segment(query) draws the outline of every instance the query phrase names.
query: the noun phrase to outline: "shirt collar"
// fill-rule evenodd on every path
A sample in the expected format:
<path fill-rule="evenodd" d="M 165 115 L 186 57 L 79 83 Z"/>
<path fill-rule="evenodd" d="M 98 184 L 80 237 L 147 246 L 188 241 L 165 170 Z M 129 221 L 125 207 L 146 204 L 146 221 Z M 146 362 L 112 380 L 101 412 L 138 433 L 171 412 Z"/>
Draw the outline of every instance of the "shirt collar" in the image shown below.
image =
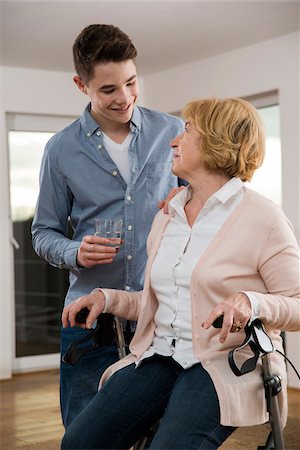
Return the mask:
<path fill-rule="evenodd" d="M 217 198 L 220 202 L 224 204 L 233 196 L 239 191 L 243 188 L 243 183 L 240 178 L 236 177 L 233 177 L 223 186 L 211 196 Z"/>
<path fill-rule="evenodd" d="M 172 215 L 179 209 L 184 207 L 187 202 L 192 196 L 192 194 L 190 186 L 189 185 L 182 190 L 177 193 L 170 201 L 168 206 L 169 212 Z"/>
<path fill-rule="evenodd" d="M 133 112 L 131 120 L 131 125 L 130 123 L 132 131 L 134 131 L 132 128 L 137 128 L 140 132 L 141 128 L 141 125 L 142 121 L 141 112 L 139 107 L 135 106 Z"/>
<path fill-rule="evenodd" d="M 81 125 L 86 135 L 89 137 L 97 130 L 101 130 L 101 128 L 98 123 L 94 120 L 90 112 L 91 108 L 91 103 L 89 103 L 85 109 L 80 119 Z M 132 118 L 131 117 L 130 129 L 134 132 L 137 128 L 140 132 L 141 128 L 141 114 L 140 109 L 136 106 L 133 111 Z"/>
<path fill-rule="evenodd" d="M 81 120 L 81 125 L 86 135 L 89 137 L 97 130 L 100 128 L 98 124 L 93 118 L 91 115 L 90 111 L 91 107 L 91 103 L 89 103 L 86 107 L 81 117 L 80 122 Z"/>
<path fill-rule="evenodd" d="M 232 197 L 238 193 L 243 187 L 243 183 L 240 178 L 233 177 L 223 186 L 210 197 L 206 202 L 205 206 L 211 205 L 220 202 L 224 204 Z M 191 186 L 187 186 L 184 190 L 182 190 L 177 194 L 173 197 L 169 204 L 169 208 L 170 214 L 174 213 L 179 208 L 183 208 L 187 202 L 192 196 Z"/>

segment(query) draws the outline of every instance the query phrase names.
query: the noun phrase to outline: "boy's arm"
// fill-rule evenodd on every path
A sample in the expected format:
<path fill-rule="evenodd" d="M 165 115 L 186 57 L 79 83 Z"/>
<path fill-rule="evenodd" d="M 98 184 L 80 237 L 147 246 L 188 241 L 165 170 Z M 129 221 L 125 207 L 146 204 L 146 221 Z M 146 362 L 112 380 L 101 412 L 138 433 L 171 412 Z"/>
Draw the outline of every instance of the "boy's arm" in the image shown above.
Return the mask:
<path fill-rule="evenodd" d="M 64 177 L 56 166 L 54 160 L 50 157 L 49 148 L 52 143 L 48 143 L 46 147 L 41 166 L 40 175 L 40 191 L 32 226 L 32 241 L 34 249 L 39 256 L 44 259 L 50 264 L 58 268 L 77 269 L 76 257 L 78 248 L 81 243 L 73 241 L 67 237 L 68 231 L 69 221 L 72 205 L 72 194 L 67 185 Z"/>

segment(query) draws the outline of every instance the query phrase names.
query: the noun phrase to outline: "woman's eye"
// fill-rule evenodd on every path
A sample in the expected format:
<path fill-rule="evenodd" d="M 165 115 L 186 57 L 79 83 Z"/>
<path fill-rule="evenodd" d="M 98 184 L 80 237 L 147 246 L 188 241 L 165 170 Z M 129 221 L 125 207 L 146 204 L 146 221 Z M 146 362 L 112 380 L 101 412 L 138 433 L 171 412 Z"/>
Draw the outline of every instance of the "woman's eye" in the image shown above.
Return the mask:
<path fill-rule="evenodd" d="M 186 132 L 189 132 L 190 130 L 190 123 L 188 122 L 186 122 L 184 128 Z"/>

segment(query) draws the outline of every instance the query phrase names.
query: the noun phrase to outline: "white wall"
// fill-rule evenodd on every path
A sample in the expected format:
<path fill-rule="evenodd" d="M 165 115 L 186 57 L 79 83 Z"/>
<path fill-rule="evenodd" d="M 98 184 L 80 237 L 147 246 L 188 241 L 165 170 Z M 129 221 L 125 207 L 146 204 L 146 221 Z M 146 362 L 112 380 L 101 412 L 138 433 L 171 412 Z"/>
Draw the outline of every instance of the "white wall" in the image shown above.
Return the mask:
<path fill-rule="evenodd" d="M 299 92 L 300 71 L 299 60 L 299 41 L 300 33 L 297 32 L 242 49 L 144 77 L 144 102 L 148 107 L 160 110 L 179 112 L 187 101 L 196 98 L 210 96 L 250 96 L 277 89 L 279 93 L 281 133 L 283 164 L 282 180 L 283 184 L 283 208 L 286 214 L 293 224 L 298 240 L 300 240 L 300 163 L 299 136 L 300 120 L 299 107 L 300 103 Z M 286 339 L 287 355 L 300 370 L 300 333 L 287 333 Z M 299 387 L 299 382 L 293 372 L 289 370 L 290 385 Z"/>
<path fill-rule="evenodd" d="M 81 114 L 85 106 L 88 101 L 88 97 L 79 92 L 72 79 L 73 74 L 69 73 L 49 71 L 22 69 L 16 68 L 4 67 L 4 84 L 5 88 L 3 93 L 4 107 L 5 112 L 31 113 L 34 114 L 48 114 L 74 116 Z"/>

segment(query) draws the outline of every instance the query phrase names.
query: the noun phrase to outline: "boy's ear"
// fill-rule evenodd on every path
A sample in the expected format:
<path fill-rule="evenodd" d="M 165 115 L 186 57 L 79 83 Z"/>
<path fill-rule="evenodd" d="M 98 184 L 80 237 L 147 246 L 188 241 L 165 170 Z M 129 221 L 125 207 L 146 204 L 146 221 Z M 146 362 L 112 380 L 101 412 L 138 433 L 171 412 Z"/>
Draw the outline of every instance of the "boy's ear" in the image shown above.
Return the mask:
<path fill-rule="evenodd" d="M 82 81 L 78 75 L 74 75 L 73 78 L 73 80 L 80 91 L 87 95 L 88 95 L 86 86 L 84 82 Z"/>

